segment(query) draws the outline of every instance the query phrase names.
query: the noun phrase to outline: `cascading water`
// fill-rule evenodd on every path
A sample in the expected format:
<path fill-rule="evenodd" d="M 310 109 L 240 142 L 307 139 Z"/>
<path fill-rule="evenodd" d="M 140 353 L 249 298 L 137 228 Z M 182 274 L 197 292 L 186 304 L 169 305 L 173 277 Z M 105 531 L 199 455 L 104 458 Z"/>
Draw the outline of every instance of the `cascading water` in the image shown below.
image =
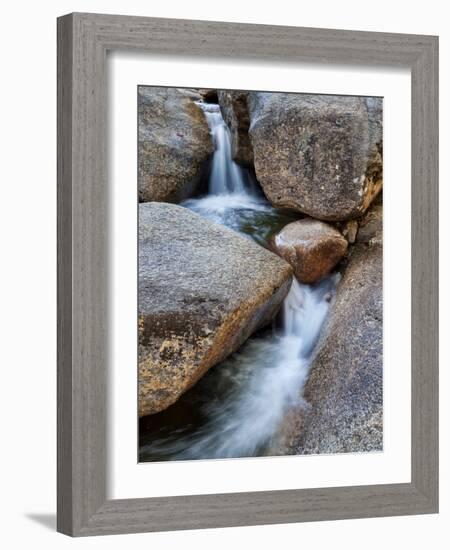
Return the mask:
<path fill-rule="evenodd" d="M 330 300 L 338 276 L 332 276 L 314 286 L 304 285 L 294 280 L 280 312 L 281 326 L 258 336 L 250 338 L 239 350 L 222 363 L 215 367 L 167 412 L 161 413 L 161 426 L 150 416 L 150 429 L 141 437 L 140 459 L 144 461 L 175 459 L 173 460 L 257 456 L 265 454 L 276 431 L 288 411 L 303 404 L 302 389 L 308 375 L 312 352 L 327 314 Z M 290 219 L 272 207 L 252 184 L 249 174 L 232 160 L 230 136 L 217 105 L 202 105 L 209 123 L 215 146 L 209 181 L 209 191 L 206 197 L 185 201 L 185 206 L 214 221 L 250 235 L 263 245 L 269 229 L 286 224 Z"/>
<path fill-rule="evenodd" d="M 268 236 L 268 227 L 274 230 L 285 225 L 294 219 L 291 214 L 277 210 L 271 206 L 262 194 L 249 171 L 235 163 L 232 158 L 230 132 L 222 117 L 219 105 L 200 103 L 208 123 L 213 140 L 214 150 L 208 182 L 208 195 L 198 198 L 186 200 L 182 205 L 201 215 L 245 234 L 249 235 L 262 245 Z"/>
<path fill-rule="evenodd" d="M 244 180 L 244 174 L 242 170 L 236 163 L 232 161 L 231 150 L 231 144 L 228 127 L 226 125 L 221 114 L 219 106 L 215 104 L 202 104 L 205 115 L 209 125 L 215 150 L 213 157 L 208 191 L 210 196 L 225 195 L 248 195 Z"/>

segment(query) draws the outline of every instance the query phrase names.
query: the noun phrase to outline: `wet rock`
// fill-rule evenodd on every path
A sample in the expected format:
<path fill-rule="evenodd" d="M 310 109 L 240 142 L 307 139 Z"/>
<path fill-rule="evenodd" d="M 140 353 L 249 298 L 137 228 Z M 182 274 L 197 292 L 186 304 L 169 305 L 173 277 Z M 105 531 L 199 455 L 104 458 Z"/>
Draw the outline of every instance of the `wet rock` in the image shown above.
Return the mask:
<path fill-rule="evenodd" d="M 357 244 L 352 247 L 350 259 L 340 284 L 327 321 L 316 349 L 307 383 L 304 390 L 304 398 L 308 405 L 301 410 L 291 411 L 280 430 L 278 443 L 273 450 L 273 454 L 312 454 L 381 451 L 383 442 L 383 397 L 382 286 L 382 247 L 376 244 Z"/>
<path fill-rule="evenodd" d="M 218 99 L 223 118 L 230 130 L 231 134 L 232 156 L 234 161 L 244 166 L 249 167 L 253 167 L 253 150 L 248 131 L 250 123 L 249 113 L 247 104 L 248 92 L 236 91 L 218 91 Z"/>
<path fill-rule="evenodd" d="M 208 125 L 203 111 L 195 102 L 201 99 L 201 95 L 194 90 L 173 88 L 139 87 L 138 92 L 139 127 L 139 157 L 138 184 L 140 201 L 156 201 L 177 202 L 191 195 L 199 184 L 204 174 L 207 160 L 214 150 Z"/>
<path fill-rule="evenodd" d="M 309 218 L 305 218 L 287 225 L 271 239 L 270 244 L 271 249 L 293 266 L 295 275 L 300 282 L 309 284 L 317 282 L 328 274 L 344 256 L 347 250 L 347 241 L 338 230 L 326 223 Z"/>
<path fill-rule="evenodd" d="M 254 331 L 272 320 L 291 285 L 292 269 L 284 260 L 250 240 L 223 226 L 215 224 L 180 206 L 155 202 L 139 204 L 139 415 L 143 416 L 161 411 L 173 403 L 211 367 L 220 362 L 239 347 Z"/>
<path fill-rule="evenodd" d="M 341 221 L 359 217 L 365 212 L 382 187 L 382 100 L 378 98 L 277 93 L 250 92 L 248 98 L 250 121 L 249 131 L 253 148 L 256 175 L 267 197 L 275 206 L 291 208 L 316 218 L 328 221 Z"/>

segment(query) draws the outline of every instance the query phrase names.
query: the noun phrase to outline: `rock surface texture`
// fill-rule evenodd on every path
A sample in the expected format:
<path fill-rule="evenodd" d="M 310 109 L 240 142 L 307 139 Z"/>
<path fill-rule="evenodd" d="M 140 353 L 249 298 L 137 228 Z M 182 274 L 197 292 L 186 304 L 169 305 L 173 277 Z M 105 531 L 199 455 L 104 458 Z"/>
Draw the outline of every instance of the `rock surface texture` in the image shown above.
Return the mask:
<path fill-rule="evenodd" d="M 327 221 L 341 221 L 359 217 L 365 212 L 382 187 L 382 100 L 377 98 L 276 93 L 249 92 L 248 99 L 250 122 L 249 132 L 252 144 L 256 175 L 267 197 L 273 205 L 297 210 L 312 217 Z"/>
<path fill-rule="evenodd" d="M 383 442 L 383 395 L 382 292 L 382 246 L 376 243 L 370 244 L 357 244 L 353 246 L 348 264 L 337 290 L 337 294 L 316 349 L 308 380 L 303 395 L 309 406 L 301 411 L 292 411 L 280 430 L 280 441 L 272 453 L 277 454 L 312 454 L 381 451 Z"/>
<path fill-rule="evenodd" d="M 255 330 L 271 321 L 291 286 L 292 266 L 271 252 L 229 229 L 215 224 L 180 206 L 154 202 L 139 205 L 139 415 L 143 416 L 161 411 L 173 403 L 211 367 L 221 361 L 240 346 Z"/>
<path fill-rule="evenodd" d="M 270 248 L 281 257 L 293 266 L 295 275 L 300 282 L 308 284 L 317 282 L 328 274 L 345 255 L 348 245 L 347 241 L 338 230 L 326 223 L 309 218 L 305 218 L 287 225 L 270 240 Z"/>
<path fill-rule="evenodd" d="M 177 202 L 191 195 L 201 180 L 207 160 L 214 151 L 208 125 L 203 110 L 194 102 L 201 99 L 201 95 L 195 90 L 171 88 L 139 87 L 138 94 L 139 126 L 139 160 L 138 177 L 139 201 L 153 201 Z"/>
<path fill-rule="evenodd" d="M 383 221 L 383 208 L 382 204 L 374 204 L 367 212 L 360 221 L 356 241 L 362 243 L 378 244 L 382 243 Z"/>
<path fill-rule="evenodd" d="M 253 166 L 253 149 L 248 131 L 249 131 L 250 120 L 247 102 L 248 98 L 248 92 L 236 91 L 218 91 L 218 97 L 219 103 L 223 118 L 230 130 L 231 134 L 232 157 L 235 162 L 244 166 Z"/>

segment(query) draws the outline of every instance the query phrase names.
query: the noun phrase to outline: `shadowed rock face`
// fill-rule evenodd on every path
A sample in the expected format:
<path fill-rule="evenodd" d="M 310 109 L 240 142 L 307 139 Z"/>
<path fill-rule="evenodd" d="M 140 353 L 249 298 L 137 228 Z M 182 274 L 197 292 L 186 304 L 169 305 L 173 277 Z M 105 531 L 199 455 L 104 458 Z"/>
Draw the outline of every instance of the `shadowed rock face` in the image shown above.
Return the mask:
<path fill-rule="evenodd" d="M 138 94 L 139 124 L 139 171 L 138 176 L 139 200 L 144 202 L 151 201 L 177 202 L 191 195 L 195 190 L 201 179 L 206 161 L 213 152 L 213 147 L 208 125 L 202 110 L 195 102 L 201 99 L 201 95 L 194 90 L 170 88 L 139 87 Z"/>
<path fill-rule="evenodd" d="M 344 256 L 347 250 L 347 241 L 338 230 L 326 223 L 308 218 L 288 224 L 270 240 L 270 248 L 281 257 L 293 266 L 296 278 L 301 282 L 307 284 L 315 283 L 330 273 L 335 266 Z"/>
<path fill-rule="evenodd" d="M 255 330 L 271 321 L 288 291 L 292 280 L 292 267 L 282 259 L 248 239 L 227 228 L 215 224 L 180 206 L 153 202 L 139 205 L 139 412 L 141 416 L 158 412 L 172 404 L 208 370 L 238 348 Z"/>
<path fill-rule="evenodd" d="M 382 187 L 382 100 L 375 98 L 276 93 L 249 92 L 248 97 L 250 120 L 249 134 L 252 142 L 256 175 L 268 199 L 276 206 L 294 209 L 318 219 L 329 221 L 342 221 L 362 216 Z"/>
<path fill-rule="evenodd" d="M 231 133 L 232 157 L 234 161 L 244 166 L 249 167 L 253 167 L 253 150 L 248 131 L 249 130 L 250 120 L 247 102 L 248 92 L 236 91 L 218 91 L 218 98 L 222 115 Z"/>
<path fill-rule="evenodd" d="M 360 221 L 356 241 L 362 243 L 380 244 L 382 241 L 383 221 L 382 216 L 383 212 L 383 208 L 382 204 L 374 204 L 367 212 Z"/>
<path fill-rule="evenodd" d="M 292 411 L 280 431 L 280 441 L 274 453 L 311 454 L 382 451 L 383 417 L 382 378 L 383 374 L 382 319 L 382 246 L 375 244 L 356 244 L 352 249 L 349 262 L 337 291 L 336 297 L 317 347 L 303 396 L 310 407 L 299 411 Z"/>

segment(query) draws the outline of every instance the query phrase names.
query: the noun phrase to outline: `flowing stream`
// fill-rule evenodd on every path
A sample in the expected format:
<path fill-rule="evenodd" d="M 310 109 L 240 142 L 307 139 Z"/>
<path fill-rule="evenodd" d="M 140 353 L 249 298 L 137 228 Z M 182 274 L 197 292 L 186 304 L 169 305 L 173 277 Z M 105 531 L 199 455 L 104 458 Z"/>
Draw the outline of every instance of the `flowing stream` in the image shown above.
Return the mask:
<path fill-rule="evenodd" d="M 190 199 L 181 204 L 186 207 L 201 215 L 214 221 L 225 225 L 239 232 L 249 235 L 260 244 L 265 245 L 269 237 L 288 223 L 299 218 L 295 213 L 275 209 L 264 197 L 254 177 L 249 170 L 241 167 L 232 160 L 231 151 L 231 143 L 229 131 L 222 117 L 219 106 L 215 104 L 200 104 L 204 110 L 211 132 L 215 149 L 212 160 L 208 184 L 208 194 L 200 198 Z"/>
<path fill-rule="evenodd" d="M 300 284 L 295 278 L 289 292 L 283 303 L 279 318 L 273 327 L 252 337 L 235 353 L 211 370 L 189 391 L 165 411 L 143 418 L 140 423 L 140 461 L 178 460 L 259 456 L 268 454 L 272 440 L 284 417 L 291 408 L 303 405 L 302 390 L 308 375 L 311 355 L 328 311 L 330 299 L 336 285 L 336 276 L 332 276 L 313 286 Z M 293 214 L 274 209 L 264 198 L 251 174 L 232 160 L 230 135 L 217 104 L 201 104 L 209 124 L 215 147 L 209 178 L 208 195 L 186 201 L 182 204 L 203 216 L 250 236 L 264 246 L 272 233 L 296 218 Z"/>

